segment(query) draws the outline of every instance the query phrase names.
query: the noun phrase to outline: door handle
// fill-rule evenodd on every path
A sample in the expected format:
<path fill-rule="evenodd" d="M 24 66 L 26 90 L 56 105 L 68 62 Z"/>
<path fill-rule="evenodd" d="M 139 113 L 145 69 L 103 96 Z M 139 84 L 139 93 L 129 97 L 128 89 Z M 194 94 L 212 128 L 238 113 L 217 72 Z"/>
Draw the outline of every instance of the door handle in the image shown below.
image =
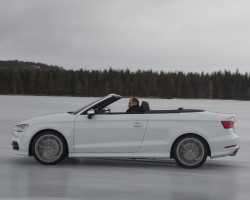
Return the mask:
<path fill-rule="evenodd" d="M 137 122 L 133 124 L 133 127 L 142 127 L 144 125 L 138 122 Z"/>

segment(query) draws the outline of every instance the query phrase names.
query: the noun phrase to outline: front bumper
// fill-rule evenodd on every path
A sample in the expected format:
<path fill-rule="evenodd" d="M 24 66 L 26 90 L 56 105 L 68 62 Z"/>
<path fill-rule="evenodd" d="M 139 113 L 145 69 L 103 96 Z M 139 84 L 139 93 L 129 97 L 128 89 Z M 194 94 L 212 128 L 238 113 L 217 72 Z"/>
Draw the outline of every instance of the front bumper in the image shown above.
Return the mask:
<path fill-rule="evenodd" d="M 12 141 L 12 149 L 15 150 L 19 150 L 19 145 L 16 141 Z"/>
<path fill-rule="evenodd" d="M 14 131 L 13 132 L 13 136 L 11 140 L 11 152 L 17 154 L 25 155 L 29 155 L 29 143 L 27 139 L 27 137 L 24 137 L 24 133 L 22 131 L 22 133 Z"/>

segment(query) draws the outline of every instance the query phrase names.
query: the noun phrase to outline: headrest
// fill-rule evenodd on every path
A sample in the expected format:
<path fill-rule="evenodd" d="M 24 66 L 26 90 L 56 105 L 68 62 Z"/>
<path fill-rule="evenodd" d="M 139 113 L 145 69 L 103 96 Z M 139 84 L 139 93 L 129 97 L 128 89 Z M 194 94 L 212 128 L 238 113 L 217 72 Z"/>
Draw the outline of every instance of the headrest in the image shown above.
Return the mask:
<path fill-rule="evenodd" d="M 142 111 L 145 113 L 149 112 L 150 111 L 150 107 L 148 103 L 149 102 L 142 101 L 141 106 Z"/>

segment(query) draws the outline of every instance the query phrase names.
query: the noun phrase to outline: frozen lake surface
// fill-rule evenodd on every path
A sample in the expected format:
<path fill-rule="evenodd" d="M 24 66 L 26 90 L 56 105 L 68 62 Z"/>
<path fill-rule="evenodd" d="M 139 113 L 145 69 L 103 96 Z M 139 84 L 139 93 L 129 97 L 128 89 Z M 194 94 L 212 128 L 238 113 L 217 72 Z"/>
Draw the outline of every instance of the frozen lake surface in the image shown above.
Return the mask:
<path fill-rule="evenodd" d="M 191 170 L 180 168 L 171 160 L 162 162 L 142 161 L 132 161 L 124 159 L 66 159 L 60 164 L 53 166 L 45 166 L 37 163 L 32 157 L 28 157 L 11 154 L 9 150 L 10 146 L 11 130 L 15 124 L 23 120 L 39 115 L 58 112 L 74 111 L 97 98 L 63 97 L 14 96 L 0 96 L 0 199 L 89 199 L 93 200 L 98 199 L 120 199 L 150 199 L 179 200 L 183 199 L 198 200 L 208 200 L 212 199 L 229 200 L 247 200 L 250 196 L 250 158 L 249 154 L 250 150 L 250 119 L 249 115 L 250 101 L 215 100 L 145 99 L 139 99 L 148 101 L 152 109 L 175 109 L 179 107 L 188 108 L 204 109 L 211 111 L 227 113 L 234 113 L 236 118 L 235 128 L 240 136 L 240 141 L 241 149 L 236 157 L 229 157 L 214 159 L 208 158 L 205 164 L 200 168 Z M 125 111 L 127 108 L 127 98 L 117 102 L 111 109 Z"/>

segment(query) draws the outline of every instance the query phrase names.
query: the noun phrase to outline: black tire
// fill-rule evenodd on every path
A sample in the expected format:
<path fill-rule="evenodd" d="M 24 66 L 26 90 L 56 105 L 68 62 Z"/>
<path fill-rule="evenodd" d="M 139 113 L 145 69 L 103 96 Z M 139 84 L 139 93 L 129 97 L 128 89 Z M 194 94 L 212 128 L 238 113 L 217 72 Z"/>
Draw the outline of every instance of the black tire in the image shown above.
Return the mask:
<path fill-rule="evenodd" d="M 32 153 L 37 161 L 42 164 L 48 165 L 52 165 L 60 162 L 66 155 L 66 145 L 65 141 L 60 134 L 51 131 L 47 131 L 41 133 L 37 135 L 33 141 L 32 146 Z"/>
<path fill-rule="evenodd" d="M 179 166 L 186 168 L 196 168 L 200 166 L 206 161 L 208 154 L 208 149 L 207 145 L 203 139 L 197 136 L 193 135 L 187 135 L 180 138 L 175 142 L 174 146 L 173 153 L 175 160 Z"/>

